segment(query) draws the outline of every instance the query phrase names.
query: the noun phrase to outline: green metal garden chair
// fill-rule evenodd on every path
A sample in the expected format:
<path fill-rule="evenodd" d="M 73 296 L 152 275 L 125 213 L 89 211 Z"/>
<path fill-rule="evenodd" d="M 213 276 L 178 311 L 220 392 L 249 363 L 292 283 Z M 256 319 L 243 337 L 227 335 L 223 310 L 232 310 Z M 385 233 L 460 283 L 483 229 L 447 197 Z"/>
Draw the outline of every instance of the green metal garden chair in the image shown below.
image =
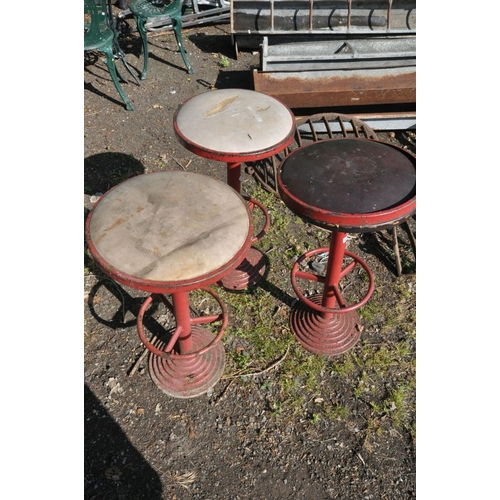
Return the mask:
<path fill-rule="evenodd" d="M 126 110 L 134 110 L 133 106 L 124 92 L 119 82 L 118 75 L 115 63 L 115 34 L 110 26 L 109 19 L 106 8 L 106 0 L 84 0 L 85 9 L 84 28 L 84 51 L 89 51 L 93 50 L 101 52 L 106 55 L 106 65 L 115 86 L 119 94 L 126 106 Z M 123 81 L 128 82 L 124 77 Z"/>
<path fill-rule="evenodd" d="M 142 39 L 144 56 L 144 63 L 143 70 L 140 76 L 142 80 L 146 78 L 148 67 L 148 48 L 147 31 L 145 26 L 148 19 L 168 16 L 171 20 L 173 29 L 180 52 L 189 74 L 193 74 L 194 71 L 187 58 L 186 52 L 182 40 L 182 23 L 181 19 L 182 13 L 182 4 L 181 0 L 174 0 L 169 3 L 162 0 L 133 0 L 129 7 L 133 15 Z"/>

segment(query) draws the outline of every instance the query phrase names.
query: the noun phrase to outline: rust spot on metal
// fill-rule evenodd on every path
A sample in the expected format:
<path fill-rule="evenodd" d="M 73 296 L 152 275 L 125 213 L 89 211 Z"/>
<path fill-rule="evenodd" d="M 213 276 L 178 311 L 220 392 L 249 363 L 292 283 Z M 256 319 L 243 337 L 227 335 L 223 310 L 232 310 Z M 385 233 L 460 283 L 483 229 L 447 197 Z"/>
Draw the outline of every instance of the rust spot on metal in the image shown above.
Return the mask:
<path fill-rule="evenodd" d="M 206 112 L 205 111 L 204 117 L 208 117 L 221 112 L 235 100 L 239 97 L 235 95 L 221 101 L 214 107 Z"/>

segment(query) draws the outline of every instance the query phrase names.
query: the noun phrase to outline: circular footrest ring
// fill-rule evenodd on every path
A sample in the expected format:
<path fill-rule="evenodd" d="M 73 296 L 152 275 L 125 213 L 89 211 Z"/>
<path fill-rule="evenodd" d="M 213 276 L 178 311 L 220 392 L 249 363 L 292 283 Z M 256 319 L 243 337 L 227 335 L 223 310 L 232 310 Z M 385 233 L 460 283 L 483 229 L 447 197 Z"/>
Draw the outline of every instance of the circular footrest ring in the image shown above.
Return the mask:
<path fill-rule="evenodd" d="M 211 295 L 219 304 L 222 310 L 222 314 L 216 320 L 222 319 L 222 324 L 218 333 L 208 345 L 194 352 L 188 353 L 174 353 L 161 350 L 154 346 L 148 339 L 145 334 L 143 324 L 144 315 L 147 309 L 151 304 L 154 298 L 153 294 L 147 298 L 142 305 L 137 318 L 137 328 L 139 336 L 143 344 L 151 353 L 164 359 L 189 360 L 199 356 L 214 348 L 220 341 L 223 335 L 225 329 L 228 323 L 228 313 L 227 308 L 216 292 L 207 287 L 201 287 L 196 290 L 202 290 Z M 197 319 L 191 319 L 191 324 L 198 324 L 202 322 Z"/>
<path fill-rule="evenodd" d="M 255 205 L 260 208 L 260 209 L 264 215 L 265 219 L 265 223 L 263 229 L 256 235 L 252 239 L 252 243 L 260 239 L 268 232 L 270 225 L 270 217 L 268 212 L 266 208 L 263 204 L 256 200 L 247 196 L 243 196 L 244 199 L 249 202 L 249 209 L 252 211 Z"/>
<path fill-rule="evenodd" d="M 297 277 L 323 283 L 325 282 L 325 278 L 311 273 L 307 273 L 299 270 L 299 266 L 305 259 L 317 254 L 328 252 L 330 248 L 320 248 L 307 252 L 297 259 L 292 268 L 291 273 L 291 280 L 292 286 L 299 299 L 316 311 L 324 313 L 336 313 L 343 314 L 351 312 L 363 306 L 368 301 L 372 294 L 374 289 L 374 277 L 368 265 L 357 255 L 347 251 L 344 252 L 344 256 L 350 257 L 354 262 L 345 267 L 341 274 L 341 278 L 348 274 L 358 264 L 364 269 L 368 276 L 369 280 L 369 285 L 368 290 L 363 298 L 356 303 L 349 306 L 339 304 L 339 308 L 328 308 L 323 306 L 308 299 L 301 291 L 297 283 Z M 338 300 L 341 295 L 337 284 L 334 288 L 334 292 Z"/>

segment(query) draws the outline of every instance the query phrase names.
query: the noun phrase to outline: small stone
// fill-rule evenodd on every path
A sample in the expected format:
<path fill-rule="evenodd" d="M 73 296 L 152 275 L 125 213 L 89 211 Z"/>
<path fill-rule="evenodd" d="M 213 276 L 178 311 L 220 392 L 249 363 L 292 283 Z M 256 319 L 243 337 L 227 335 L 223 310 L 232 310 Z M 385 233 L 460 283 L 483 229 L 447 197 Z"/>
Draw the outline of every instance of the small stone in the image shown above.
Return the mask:
<path fill-rule="evenodd" d="M 96 194 L 91 196 L 90 198 L 90 202 L 92 203 L 96 203 L 102 195 L 102 193 L 96 193 Z"/>

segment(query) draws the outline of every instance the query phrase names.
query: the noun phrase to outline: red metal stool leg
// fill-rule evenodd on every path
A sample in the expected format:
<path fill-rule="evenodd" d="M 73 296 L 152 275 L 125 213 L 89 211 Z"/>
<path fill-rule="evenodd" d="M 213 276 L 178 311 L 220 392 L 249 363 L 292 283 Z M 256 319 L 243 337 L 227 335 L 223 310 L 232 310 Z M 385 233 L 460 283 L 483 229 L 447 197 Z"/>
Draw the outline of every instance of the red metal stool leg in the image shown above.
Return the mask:
<path fill-rule="evenodd" d="M 299 271 L 300 262 L 306 257 L 327 250 L 323 248 L 307 253 L 298 260 L 292 269 L 292 284 L 300 300 L 292 308 L 290 319 L 291 329 L 299 343 L 307 350 L 313 353 L 331 356 L 342 354 L 354 346 L 360 337 L 360 331 L 356 326 L 359 322 L 359 318 L 355 310 L 365 304 L 373 292 L 374 286 L 372 274 L 367 265 L 359 257 L 345 251 L 346 233 L 334 231 L 331 237 L 326 275 L 324 278 L 307 272 Z M 361 301 L 349 307 L 345 302 L 339 288 L 339 283 L 341 279 L 354 269 L 357 264 L 361 265 L 367 273 L 370 281 L 368 291 Z M 296 277 L 324 283 L 323 294 L 317 294 L 306 298 L 298 288 Z M 344 268 L 343 262 L 345 254 L 354 260 Z"/>
<path fill-rule="evenodd" d="M 266 260 L 261 251 L 251 246 L 248 254 L 241 264 L 227 276 L 221 280 L 220 284 L 225 288 L 231 290 L 243 290 L 255 285 L 260 281 L 265 274 L 266 270 Z M 241 170 L 241 163 L 227 163 L 227 184 L 241 194 L 241 184 L 240 180 Z M 252 243 L 261 239 L 268 230 L 270 225 L 269 215 L 266 208 L 260 203 L 255 200 L 244 196 L 245 199 L 250 202 L 249 208 L 253 209 L 254 204 L 258 206 L 264 214 L 266 221 L 264 229 L 257 235 L 253 238 Z"/>
<path fill-rule="evenodd" d="M 227 163 L 227 184 L 237 191 L 239 193 L 241 193 L 241 162 L 237 162 L 235 163 Z"/>
<path fill-rule="evenodd" d="M 167 395 L 178 398 L 188 398 L 195 397 L 207 392 L 220 380 L 225 364 L 225 351 L 220 341 L 228 320 L 227 309 L 216 293 L 206 287 L 202 289 L 214 297 L 222 308 L 222 314 L 195 318 L 190 318 L 188 292 L 177 292 L 172 294 L 172 304 L 162 295 L 150 296 L 142 305 L 137 322 L 138 333 L 142 342 L 150 352 L 149 363 L 150 376 L 155 384 Z M 155 297 L 159 297 L 174 314 L 176 321 L 176 328 L 172 336 L 168 340 L 162 336 L 154 344 L 150 343 L 144 332 L 143 323 L 144 314 Z M 211 332 L 199 325 L 215 322 L 222 319 L 222 325 L 219 332 L 215 337 Z"/>

